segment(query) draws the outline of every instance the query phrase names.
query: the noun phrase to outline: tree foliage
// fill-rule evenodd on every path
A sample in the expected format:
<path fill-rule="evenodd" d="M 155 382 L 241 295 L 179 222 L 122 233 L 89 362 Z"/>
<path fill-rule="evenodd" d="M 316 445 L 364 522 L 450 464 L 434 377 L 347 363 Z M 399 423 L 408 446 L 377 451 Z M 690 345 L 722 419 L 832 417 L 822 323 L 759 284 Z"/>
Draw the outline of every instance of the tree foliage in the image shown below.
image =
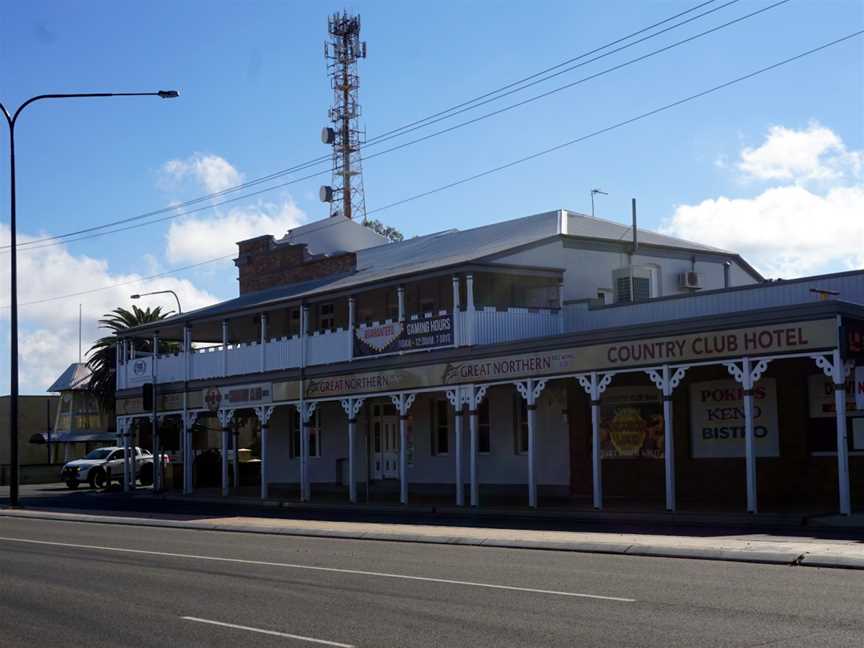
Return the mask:
<path fill-rule="evenodd" d="M 375 219 L 364 219 L 363 224 L 379 234 L 385 237 L 391 242 L 400 242 L 404 240 L 404 236 L 400 231 L 393 227 L 388 226 L 381 222 Z"/>
<path fill-rule="evenodd" d="M 87 363 L 92 373 L 90 378 L 89 387 L 96 395 L 105 411 L 113 411 L 116 388 L 116 350 L 117 334 L 131 328 L 165 319 L 172 313 L 163 311 L 160 307 L 143 309 L 133 304 L 131 310 L 119 307 L 104 315 L 99 322 L 101 328 L 111 331 L 111 334 L 96 341 L 87 353 Z M 131 339 L 136 355 L 151 355 L 153 351 L 152 336 Z M 177 343 L 160 341 L 159 352 L 163 353 L 177 349 Z"/>

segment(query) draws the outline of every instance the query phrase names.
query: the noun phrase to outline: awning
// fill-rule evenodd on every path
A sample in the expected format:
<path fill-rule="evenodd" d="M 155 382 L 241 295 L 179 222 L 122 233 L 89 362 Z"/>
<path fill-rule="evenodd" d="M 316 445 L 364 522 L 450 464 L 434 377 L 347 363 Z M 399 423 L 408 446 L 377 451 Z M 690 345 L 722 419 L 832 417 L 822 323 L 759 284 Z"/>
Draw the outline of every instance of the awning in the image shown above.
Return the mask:
<path fill-rule="evenodd" d="M 67 443 L 90 442 L 113 442 L 117 441 L 117 435 L 115 431 L 87 432 L 72 432 L 50 433 L 50 443 Z M 49 440 L 49 433 L 45 432 L 34 433 L 30 438 L 29 442 L 35 444 L 46 444 Z"/>

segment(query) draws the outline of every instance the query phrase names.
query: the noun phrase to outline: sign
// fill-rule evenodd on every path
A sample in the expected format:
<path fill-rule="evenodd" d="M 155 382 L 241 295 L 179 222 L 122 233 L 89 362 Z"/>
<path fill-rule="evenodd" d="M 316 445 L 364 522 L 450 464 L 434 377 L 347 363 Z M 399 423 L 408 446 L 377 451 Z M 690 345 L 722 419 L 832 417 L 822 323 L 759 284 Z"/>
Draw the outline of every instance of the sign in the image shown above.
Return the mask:
<path fill-rule="evenodd" d="M 858 410 L 864 410 L 864 367 L 856 367 L 854 374 L 854 385 L 853 385 L 855 400 L 855 408 Z"/>
<path fill-rule="evenodd" d="M 691 437 L 693 458 L 724 458 L 745 456 L 745 427 L 743 397 L 743 388 L 733 380 L 717 380 L 690 384 Z M 759 381 L 754 388 L 753 418 L 755 453 L 756 457 L 779 457 L 779 437 L 777 412 L 776 381 L 770 377 Z"/>
<path fill-rule="evenodd" d="M 864 361 L 864 322 L 845 319 L 841 328 L 841 354 L 845 359 L 858 360 Z"/>
<path fill-rule="evenodd" d="M 304 398 L 325 398 L 360 393 L 371 393 L 440 386 L 547 376 L 596 370 L 602 370 L 740 357 L 745 354 L 767 354 L 805 352 L 837 348 L 837 327 L 834 318 L 781 325 L 727 330 L 560 349 L 514 355 L 371 372 L 346 374 L 308 380 L 304 384 Z"/>
<path fill-rule="evenodd" d="M 664 457 L 664 424 L 660 394 L 656 388 L 624 387 L 611 387 L 604 392 L 600 408 L 600 438 L 601 456 L 605 459 L 630 458 L 652 458 L 659 459 Z"/>
<path fill-rule="evenodd" d="M 220 387 L 211 387 L 203 390 L 203 399 L 206 407 L 211 411 L 215 411 L 221 408 L 226 409 L 233 409 L 269 403 L 273 401 L 273 391 L 270 383 L 258 383 L 249 385 Z"/>
<path fill-rule="evenodd" d="M 139 386 L 152 381 L 152 369 L 151 371 L 152 357 L 138 357 L 127 361 L 126 368 L 126 383 L 128 387 Z"/>
<path fill-rule="evenodd" d="M 808 381 L 809 405 L 809 412 L 810 418 L 834 418 L 836 408 L 833 379 L 821 373 L 809 376 Z M 855 394 L 856 380 L 850 375 L 845 386 L 847 411 L 856 409 Z"/>
<path fill-rule="evenodd" d="M 454 344 L 452 315 L 446 315 L 410 320 L 403 322 L 392 322 L 374 326 L 356 327 L 353 340 L 354 348 L 354 357 L 365 357 L 392 353 L 407 352 L 449 346 Z"/>

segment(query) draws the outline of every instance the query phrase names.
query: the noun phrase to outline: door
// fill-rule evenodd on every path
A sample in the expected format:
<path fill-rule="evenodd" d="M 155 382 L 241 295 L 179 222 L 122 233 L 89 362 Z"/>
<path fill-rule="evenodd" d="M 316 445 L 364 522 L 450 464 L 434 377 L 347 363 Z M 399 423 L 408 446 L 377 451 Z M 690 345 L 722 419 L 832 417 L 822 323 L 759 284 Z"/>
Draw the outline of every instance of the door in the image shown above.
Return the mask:
<path fill-rule="evenodd" d="M 398 418 L 395 414 L 395 410 L 392 406 L 373 405 L 373 479 L 393 479 L 399 477 L 399 445 Z"/>

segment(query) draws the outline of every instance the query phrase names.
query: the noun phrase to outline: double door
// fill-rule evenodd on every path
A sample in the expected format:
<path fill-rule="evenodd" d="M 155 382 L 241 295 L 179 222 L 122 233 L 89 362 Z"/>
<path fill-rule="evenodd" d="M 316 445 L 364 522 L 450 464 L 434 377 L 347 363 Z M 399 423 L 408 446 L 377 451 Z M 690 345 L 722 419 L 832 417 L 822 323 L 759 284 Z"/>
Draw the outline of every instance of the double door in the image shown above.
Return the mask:
<path fill-rule="evenodd" d="M 372 479 L 394 479 L 399 477 L 399 431 L 398 418 L 394 407 L 390 405 L 375 404 L 372 408 L 373 464 Z"/>

